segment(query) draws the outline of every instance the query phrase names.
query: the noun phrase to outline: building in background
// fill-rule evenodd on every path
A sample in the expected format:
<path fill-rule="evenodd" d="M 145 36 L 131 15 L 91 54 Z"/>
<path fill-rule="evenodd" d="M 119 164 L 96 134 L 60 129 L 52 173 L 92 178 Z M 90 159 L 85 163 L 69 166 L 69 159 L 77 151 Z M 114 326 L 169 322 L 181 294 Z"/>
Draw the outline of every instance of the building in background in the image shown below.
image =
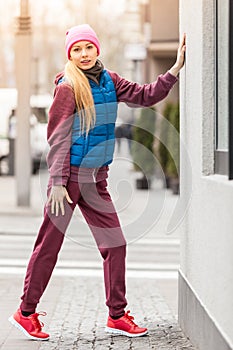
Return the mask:
<path fill-rule="evenodd" d="M 148 58 L 145 65 L 140 65 L 141 77 L 141 82 L 153 81 L 157 75 L 164 72 L 174 61 L 178 40 L 178 0 L 126 0 L 113 1 L 109 0 L 83 0 L 50 1 L 42 0 L 38 2 L 30 2 L 30 12 L 32 19 L 32 33 L 33 43 L 31 56 L 32 64 L 32 94 L 52 92 L 53 86 L 53 79 L 56 72 L 62 69 L 66 60 L 64 46 L 64 38 L 66 30 L 70 27 L 82 23 L 90 23 L 96 31 L 100 38 L 102 49 L 101 58 L 110 69 L 116 70 L 130 78 L 134 78 L 133 72 L 134 68 L 133 64 L 124 57 L 125 46 L 129 44 L 143 44 L 147 50 Z M 0 4 L 0 10 L 3 15 L 0 25 L 0 35 L 2 44 L 0 50 L 0 87 L 15 87 L 14 50 L 15 19 L 18 14 L 18 0 L 9 0 L 6 6 L 2 0 Z M 177 98 L 178 88 L 171 95 Z"/>
<path fill-rule="evenodd" d="M 173 65 L 176 59 L 177 50 L 179 42 L 179 0 L 149 0 L 141 7 L 142 23 L 142 30 L 144 34 L 144 42 L 147 49 L 147 59 L 145 63 L 144 72 L 145 81 L 148 82 L 153 81 L 159 74 L 164 73 Z M 157 105 L 156 107 L 158 111 L 162 112 L 165 104 L 169 101 L 176 102 L 179 100 L 179 84 L 176 84 L 169 94 L 168 98 Z"/>
<path fill-rule="evenodd" d="M 124 0 L 115 1 L 97 0 L 69 0 L 59 1 L 53 0 L 49 1 L 45 0 L 38 2 L 30 2 L 30 13 L 32 20 L 32 50 L 31 54 L 32 66 L 32 93 L 43 93 L 52 92 L 54 87 L 53 81 L 56 73 L 63 69 L 66 59 L 64 47 L 65 35 L 67 29 L 75 25 L 83 23 L 90 23 L 96 31 L 100 38 L 102 49 L 102 57 L 108 66 L 111 61 L 111 69 L 118 69 L 124 65 L 124 61 L 119 50 L 119 42 L 123 36 L 125 22 L 122 22 L 122 18 L 125 11 Z M 6 5 L 3 1 L 0 1 L 0 12 L 3 14 L 0 25 L 0 36 L 1 40 L 0 55 L 0 87 L 5 88 L 15 88 L 15 82 L 14 51 L 15 19 L 19 14 L 19 0 L 9 0 Z M 128 32 L 129 36 L 133 33 Z"/>

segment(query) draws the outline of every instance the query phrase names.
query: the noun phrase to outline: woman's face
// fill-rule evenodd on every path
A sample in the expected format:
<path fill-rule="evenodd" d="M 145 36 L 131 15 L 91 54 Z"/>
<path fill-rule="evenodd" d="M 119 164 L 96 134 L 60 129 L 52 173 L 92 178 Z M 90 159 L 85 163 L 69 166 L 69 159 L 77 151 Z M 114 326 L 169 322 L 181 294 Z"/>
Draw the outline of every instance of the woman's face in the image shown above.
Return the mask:
<path fill-rule="evenodd" d="M 72 46 L 70 53 L 70 60 L 79 68 L 83 70 L 86 70 L 91 68 L 95 65 L 98 55 L 96 46 L 90 42 L 86 41 L 79 41 Z"/>

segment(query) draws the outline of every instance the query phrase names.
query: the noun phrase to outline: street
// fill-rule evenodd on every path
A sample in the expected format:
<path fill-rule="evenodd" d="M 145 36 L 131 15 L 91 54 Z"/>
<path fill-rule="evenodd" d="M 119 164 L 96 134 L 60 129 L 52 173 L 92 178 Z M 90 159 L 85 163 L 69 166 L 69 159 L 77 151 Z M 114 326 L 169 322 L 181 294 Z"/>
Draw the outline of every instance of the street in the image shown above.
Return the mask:
<path fill-rule="evenodd" d="M 134 185 L 135 177 L 141 176 L 132 170 L 131 160 L 126 147 L 122 146 L 121 154 L 116 154 L 114 162 L 110 167 L 109 184 L 109 189 L 117 209 L 128 244 L 127 257 L 127 277 L 158 279 L 159 283 L 165 284 L 164 293 L 168 293 L 168 284 L 170 287 L 171 293 L 177 295 L 177 270 L 179 266 L 179 230 L 168 236 L 165 231 L 167 221 L 171 214 L 178 198 L 155 182 L 151 191 L 135 190 Z M 41 170 L 40 174 L 33 177 L 33 188 L 41 187 L 38 196 L 41 200 L 41 209 L 38 197 L 37 207 L 38 213 L 26 218 L 21 215 L 15 216 L 6 215 L 1 217 L 0 240 L 0 273 L 11 273 L 24 274 L 37 232 L 42 221 L 42 216 L 43 204 L 46 199 L 46 189 L 48 176 L 46 170 Z M 78 207 L 75 211 L 66 236 L 55 271 L 55 275 L 73 276 L 84 275 L 102 275 L 102 260 L 91 234 Z M 168 300 L 174 313 L 177 314 L 177 298 L 172 297 Z"/>
<path fill-rule="evenodd" d="M 166 234 L 167 223 L 173 211 L 177 201 L 177 196 L 172 195 L 169 191 L 164 189 L 160 181 L 154 181 L 151 191 L 136 190 L 134 186 L 135 179 L 138 175 L 133 171 L 131 162 L 127 153 L 116 155 L 115 161 L 111 166 L 109 177 L 109 189 L 119 214 L 120 219 L 128 244 L 127 253 L 127 296 L 130 308 L 140 322 L 148 325 L 151 330 L 150 337 L 134 340 L 104 335 L 103 330 L 106 320 L 106 308 L 104 304 L 104 292 L 103 283 L 102 260 L 91 234 L 80 212 L 76 209 L 66 235 L 59 259 L 52 278 L 39 307 L 49 313 L 46 319 L 46 325 L 50 324 L 49 331 L 53 334 L 49 344 L 41 344 L 24 341 L 22 334 L 10 326 L 6 320 L 18 305 L 21 293 L 24 274 L 37 232 L 42 220 L 43 204 L 46 199 L 46 187 L 48 176 L 45 170 L 32 178 L 32 209 L 19 212 L 18 208 L 12 213 L 2 206 L 0 216 L 0 288 L 2 297 L 0 327 L 3 334 L 0 350 L 8 350 L 15 347 L 23 350 L 27 349 L 26 344 L 30 344 L 30 349 L 86 349 L 125 349 L 160 349 L 165 339 L 167 345 L 161 349 L 181 349 L 178 344 L 186 345 L 186 349 L 194 349 L 183 335 L 176 323 L 177 315 L 177 270 L 179 266 L 179 228 L 170 235 Z M 2 184 L 8 182 L 8 189 L 2 190 L 4 200 L 13 208 L 12 194 L 13 178 L 2 178 Z M 73 313 L 75 309 L 75 323 L 79 325 L 74 334 L 73 325 Z M 64 315 L 64 322 L 59 318 Z"/>

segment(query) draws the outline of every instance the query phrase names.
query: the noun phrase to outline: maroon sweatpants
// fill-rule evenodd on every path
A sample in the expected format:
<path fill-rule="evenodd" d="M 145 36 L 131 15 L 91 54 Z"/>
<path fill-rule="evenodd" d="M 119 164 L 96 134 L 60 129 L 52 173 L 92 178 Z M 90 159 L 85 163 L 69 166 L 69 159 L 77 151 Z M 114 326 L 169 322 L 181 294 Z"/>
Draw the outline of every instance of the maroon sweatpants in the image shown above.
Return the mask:
<path fill-rule="evenodd" d="M 107 184 L 106 179 L 96 183 L 84 183 L 80 184 L 76 182 L 68 181 L 67 190 L 74 204 L 68 204 L 65 199 L 65 215 L 56 216 L 51 214 L 51 208 L 46 206 L 45 209 L 44 219 L 37 237 L 32 255 L 29 262 L 24 283 L 24 290 L 20 307 L 22 311 L 35 312 L 38 303 L 48 283 L 57 260 L 59 252 L 63 242 L 66 230 L 72 216 L 73 211 L 76 205 L 78 205 L 88 224 L 94 237 L 100 252 L 103 258 L 104 276 L 106 297 L 106 302 L 111 316 L 118 316 L 122 315 L 127 304 L 125 296 L 125 266 L 126 244 L 115 209 L 107 189 Z"/>

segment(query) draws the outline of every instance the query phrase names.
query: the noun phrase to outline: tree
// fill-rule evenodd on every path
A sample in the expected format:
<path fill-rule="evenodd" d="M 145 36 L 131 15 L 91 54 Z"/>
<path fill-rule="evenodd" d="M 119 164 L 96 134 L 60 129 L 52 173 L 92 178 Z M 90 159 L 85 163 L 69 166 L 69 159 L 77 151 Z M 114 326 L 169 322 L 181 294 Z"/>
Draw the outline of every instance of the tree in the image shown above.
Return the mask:
<path fill-rule="evenodd" d="M 179 130 L 179 104 L 177 103 L 178 104 L 174 104 L 172 110 L 171 108 L 170 117 L 170 122 L 177 132 L 177 134 L 173 131 L 168 134 L 168 149 L 173 150 L 173 154 L 172 156 L 169 152 L 168 157 L 168 159 L 166 168 L 166 172 L 169 177 L 178 178 L 179 170 L 179 136 L 178 138 Z"/>
<path fill-rule="evenodd" d="M 134 165 L 134 170 L 142 172 L 142 179 L 146 184 L 153 174 L 155 169 L 155 159 L 153 151 L 154 138 L 155 126 L 155 112 L 154 108 L 145 108 L 142 109 L 136 124 L 132 130 L 132 137 L 133 141 L 132 146 L 132 154 Z"/>
<path fill-rule="evenodd" d="M 164 118 L 161 124 L 160 136 L 161 140 L 158 148 L 158 152 L 160 163 L 164 173 L 166 179 L 166 183 L 167 187 L 174 187 L 174 193 L 177 193 L 177 188 L 179 184 L 179 103 L 167 103 L 163 114 Z M 169 152 L 172 151 L 172 154 Z"/>

